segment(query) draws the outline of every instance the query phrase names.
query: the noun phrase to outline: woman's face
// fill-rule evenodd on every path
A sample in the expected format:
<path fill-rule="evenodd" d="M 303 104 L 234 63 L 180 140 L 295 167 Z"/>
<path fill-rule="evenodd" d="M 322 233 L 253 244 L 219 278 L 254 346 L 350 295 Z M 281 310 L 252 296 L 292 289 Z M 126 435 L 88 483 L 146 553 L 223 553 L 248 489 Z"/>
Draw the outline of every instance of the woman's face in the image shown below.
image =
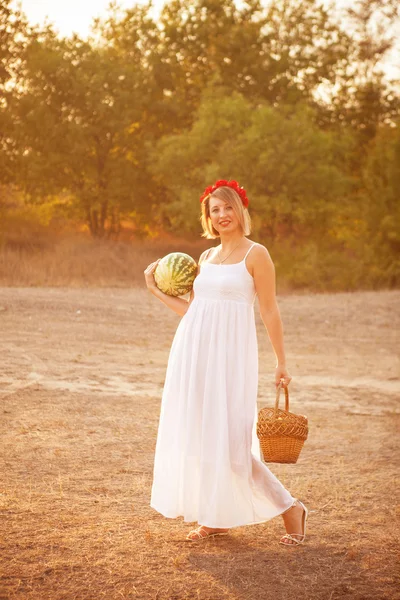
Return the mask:
<path fill-rule="evenodd" d="M 212 225 L 220 234 L 224 232 L 231 232 L 240 227 L 239 220 L 232 206 L 226 201 L 216 197 L 211 197 L 209 206 Z"/>

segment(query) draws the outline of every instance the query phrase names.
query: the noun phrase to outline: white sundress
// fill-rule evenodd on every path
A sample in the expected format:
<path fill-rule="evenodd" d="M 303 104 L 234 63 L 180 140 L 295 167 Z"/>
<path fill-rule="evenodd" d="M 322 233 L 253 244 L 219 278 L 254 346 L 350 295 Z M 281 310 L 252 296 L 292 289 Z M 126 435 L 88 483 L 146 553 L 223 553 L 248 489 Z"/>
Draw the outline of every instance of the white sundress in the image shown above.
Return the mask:
<path fill-rule="evenodd" d="M 256 435 L 258 376 L 258 350 L 254 310 L 256 292 L 253 279 L 246 267 L 246 258 L 254 243 L 240 263 L 223 265 L 202 262 L 200 272 L 194 281 L 194 297 L 178 326 L 171 346 L 163 391 L 155 453 L 150 506 L 165 517 L 172 518 L 183 517 L 184 522 L 195 522 L 213 528 L 230 528 L 267 521 L 289 509 L 296 500 L 261 460 L 259 442 Z"/>

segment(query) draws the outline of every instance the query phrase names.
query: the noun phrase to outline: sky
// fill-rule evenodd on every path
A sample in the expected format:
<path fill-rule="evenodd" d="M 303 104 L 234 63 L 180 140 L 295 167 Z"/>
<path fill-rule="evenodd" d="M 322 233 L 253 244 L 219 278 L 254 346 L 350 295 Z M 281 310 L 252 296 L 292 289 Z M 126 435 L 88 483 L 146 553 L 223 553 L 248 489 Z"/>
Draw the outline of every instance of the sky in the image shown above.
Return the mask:
<path fill-rule="evenodd" d="M 94 17 L 104 16 L 110 3 L 110 0 L 19 0 L 23 11 L 27 16 L 31 23 L 44 23 L 46 16 L 53 23 L 61 35 L 68 36 L 74 31 L 83 37 L 88 35 L 91 23 Z M 124 8 L 129 8 L 136 4 L 147 4 L 146 0 L 118 0 L 116 3 Z M 164 4 L 164 0 L 153 0 L 155 18 L 159 14 Z"/>
<path fill-rule="evenodd" d="M 68 36 L 75 32 L 84 37 L 88 36 L 93 17 L 105 16 L 110 0 L 15 0 L 14 5 L 20 4 L 29 21 L 33 24 L 43 24 L 46 19 L 53 24 L 55 29 L 63 36 Z M 397 46 L 387 58 L 384 65 L 387 75 L 391 78 L 400 77 L 400 23 L 396 30 Z M 124 8 L 129 8 L 136 4 L 147 4 L 146 0 L 117 0 L 117 4 Z M 166 0 L 153 0 L 153 17 L 157 18 Z M 336 5 L 339 9 L 349 5 L 354 4 L 354 0 L 335 0 Z M 330 0 L 323 0 L 327 5 Z M 236 3 L 240 6 L 240 0 Z"/>

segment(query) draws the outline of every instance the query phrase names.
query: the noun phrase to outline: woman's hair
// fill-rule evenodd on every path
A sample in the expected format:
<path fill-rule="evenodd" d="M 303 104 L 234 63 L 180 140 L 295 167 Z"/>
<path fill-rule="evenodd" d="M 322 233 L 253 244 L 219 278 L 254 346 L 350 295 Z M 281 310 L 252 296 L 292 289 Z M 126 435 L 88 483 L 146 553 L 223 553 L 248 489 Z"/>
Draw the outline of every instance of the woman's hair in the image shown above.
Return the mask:
<path fill-rule="evenodd" d="M 222 186 L 217 189 L 205 199 L 201 202 L 201 215 L 200 219 L 203 230 L 201 237 L 204 237 L 208 239 L 214 239 L 220 237 L 219 233 L 212 225 L 210 214 L 210 201 L 212 197 L 215 197 L 225 201 L 232 206 L 237 216 L 245 237 L 251 233 L 251 219 L 248 210 L 244 206 L 240 197 L 235 190 L 227 186 Z"/>

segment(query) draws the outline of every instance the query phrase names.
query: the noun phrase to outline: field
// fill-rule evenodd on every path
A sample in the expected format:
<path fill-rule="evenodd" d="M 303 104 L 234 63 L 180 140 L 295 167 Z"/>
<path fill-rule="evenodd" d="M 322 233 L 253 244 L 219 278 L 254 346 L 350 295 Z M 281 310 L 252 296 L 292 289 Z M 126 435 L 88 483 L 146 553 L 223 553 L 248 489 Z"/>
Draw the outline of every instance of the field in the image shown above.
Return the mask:
<path fill-rule="evenodd" d="M 161 396 L 170 345 L 180 317 L 140 287 L 130 288 L 0 287 L 1 411 L 1 549 L 0 598 L 14 600 L 96 600 L 104 599 L 183 600 L 386 600 L 400 598 L 398 571 L 399 528 L 398 523 L 398 444 L 400 369 L 398 353 L 400 291 L 321 294 L 289 294 L 277 296 L 284 325 L 288 367 L 293 379 L 289 388 L 292 411 L 308 415 L 311 432 L 297 465 L 271 465 L 271 469 L 294 495 L 310 508 L 306 544 L 288 549 L 277 543 L 284 530 L 281 517 L 267 523 L 233 529 L 228 536 L 192 544 L 183 540 L 194 524 L 165 518 L 149 507 L 153 463 Z M 256 307 L 260 357 L 259 407 L 274 400 L 274 355 Z"/>

